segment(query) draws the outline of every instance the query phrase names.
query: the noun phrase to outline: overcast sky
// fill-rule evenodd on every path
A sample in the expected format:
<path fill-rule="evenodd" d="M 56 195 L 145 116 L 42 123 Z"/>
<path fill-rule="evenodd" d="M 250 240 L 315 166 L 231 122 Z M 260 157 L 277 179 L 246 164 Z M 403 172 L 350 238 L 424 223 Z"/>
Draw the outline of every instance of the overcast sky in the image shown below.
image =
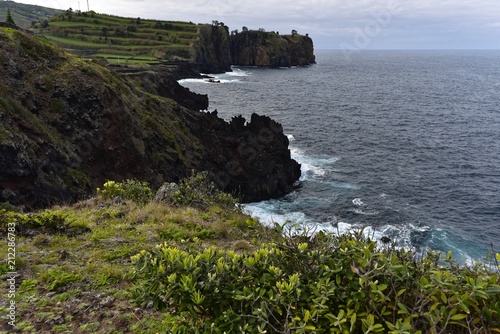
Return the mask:
<path fill-rule="evenodd" d="M 129 17 L 137 17 L 153 19 L 191 21 L 195 23 L 211 23 L 213 19 L 224 23 L 232 30 L 239 29 L 243 26 L 253 29 L 263 28 L 268 31 L 277 31 L 288 34 L 293 28 L 302 34 L 309 33 L 315 44 L 315 49 L 361 50 L 376 49 L 500 49 L 500 0 L 310 0 L 306 1 L 286 0 L 268 0 L 264 1 L 248 0 L 104 0 L 98 1 L 88 0 L 90 9 L 100 13 L 112 14 Z M 21 2 L 62 9 L 87 10 L 87 0 L 16 0 Z"/>

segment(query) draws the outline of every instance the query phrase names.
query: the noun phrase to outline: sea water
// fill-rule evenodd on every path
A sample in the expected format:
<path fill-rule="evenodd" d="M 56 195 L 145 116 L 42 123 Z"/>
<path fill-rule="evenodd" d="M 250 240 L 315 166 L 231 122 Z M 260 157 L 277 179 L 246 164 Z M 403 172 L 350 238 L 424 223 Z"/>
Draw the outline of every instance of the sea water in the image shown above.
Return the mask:
<path fill-rule="evenodd" d="M 211 83 L 206 80 L 181 80 L 181 84 L 198 93 L 209 94 L 210 110 L 217 109 L 220 116 L 227 120 L 240 114 L 249 119 L 253 112 L 268 115 L 282 124 L 289 138 L 292 155 L 302 166 L 302 175 L 294 192 L 280 199 L 247 204 L 245 209 L 265 224 L 295 222 L 313 229 L 344 233 L 349 230 L 364 228 L 365 233 L 376 238 L 389 237 L 400 246 L 417 251 L 430 249 L 443 252 L 452 251 L 455 257 L 465 262 L 483 259 L 493 249 L 500 251 L 500 51 L 366 51 L 353 54 L 348 60 L 341 51 L 316 51 L 317 64 L 304 67 L 269 69 L 236 66 L 232 72 L 214 76 L 221 83 Z"/>

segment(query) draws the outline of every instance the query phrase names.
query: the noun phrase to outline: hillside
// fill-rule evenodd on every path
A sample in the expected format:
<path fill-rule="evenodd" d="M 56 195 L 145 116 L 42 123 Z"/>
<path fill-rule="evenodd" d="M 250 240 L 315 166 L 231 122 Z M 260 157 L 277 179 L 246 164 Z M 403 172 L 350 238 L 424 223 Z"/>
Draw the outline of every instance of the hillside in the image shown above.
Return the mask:
<path fill-rule="evenodd" d="M 6 20 L 7 14 L 7 10 L 10 9 L 12 17 L 17 25 L 22 28 L 28 29 L 37 24 L 40 26 L 44 21 L 48 22 L 48 20 L 62 12 L 61 10 L 45 7 L 37 5 L 29 5 L 13 2 L 15 1 L 0 1 L 0 21 L 2 22 Z"/>
<path fill-rule="evenodd" d="M 0 201 L 34 208 L 62 202 L 73 202 L 92 193 L 96 187 L 108 180 L 120 180 L 131 178 L 147 181 L 156 189 L 165 181 L 176 181 L 189 174 L 191 170 L 208 170 L 224 190 L 236 193 L 246 202 L 282 196 L 290 191 L 300 175 L 300 165 L 290 157 L 287 138 L 279 124 L 264 116 L 253 115 L 247 124 L 241 116 L 228 123 L 217 117 L 216 113 L 203 113 L 189 109 L 206 109 L 207 98 L 190 92 L 178 84 L 167 67 L 148 68 L 117 73 L 93 60 L 81 58 L 55 47 L 44 38 L 36 38 L 20 30 L 0 26 L 0 176 Z"/>
<path fill-rule="evenodd" d="M 62 47 L 84 55 L 90 55 L 104 58 L 113 63 L 127 64 L 148 63 L 158 63 L 164 61 L 187 60 L 191 59 L 190 46 L 197 37 L 197 25 L 190 23 L 141 19 L 143 18 L 127 18 L 90 12 L 76 12 L 68 10 L 51 18 L 47 27 L 39 27 L 33 30 L 38 35 L 44 36 L 50 41 Z"/>

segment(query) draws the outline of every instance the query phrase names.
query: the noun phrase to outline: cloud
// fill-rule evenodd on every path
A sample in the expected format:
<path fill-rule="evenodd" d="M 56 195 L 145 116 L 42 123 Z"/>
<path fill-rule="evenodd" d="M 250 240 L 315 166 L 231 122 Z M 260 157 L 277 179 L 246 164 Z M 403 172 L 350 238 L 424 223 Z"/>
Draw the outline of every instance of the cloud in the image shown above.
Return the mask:
<path fill-rule="evenodd" d="M 276 0 L 259 1 L 251 0 L 174 0 L 113 0 L 101 1 L 89 0 L 90 9 L 100 12 L 130 17 L 139 17 L 157 19 L 191 21 L 197 23 L 210 23 L 213 19 L 223 22 L 233 30 L 246 26 L 252 29 L 263 28 L 269 31 L 289 32 L 294 29 L 312 36 L 318 48 L 339 48 L 339 44 L 351 41 L 362 32 L 373 35 L 367 48 L 385 47 L 390 48 L 434 48 L 438 46 L 442 48 L 486 48 L 491 47 L 493 39 L 500 40 L 499 22 L 500 12 L 500 0 L 360 0 L 356 1 L 338 0 L 312 0 L 308 1 Z M 70 7 L 74 9 L 78 8 L 78 1 L 44 0 L 43 6 L 65 9 Z M 80 0 L 81 9 L 86 9 L 86 0 Z M 19 0 L 23 2 L 32 3 L 37 0 Z M 476 41 L 487 41 L 480 46 Z M 379 24 L 378 28 L 374 22 Z"/>

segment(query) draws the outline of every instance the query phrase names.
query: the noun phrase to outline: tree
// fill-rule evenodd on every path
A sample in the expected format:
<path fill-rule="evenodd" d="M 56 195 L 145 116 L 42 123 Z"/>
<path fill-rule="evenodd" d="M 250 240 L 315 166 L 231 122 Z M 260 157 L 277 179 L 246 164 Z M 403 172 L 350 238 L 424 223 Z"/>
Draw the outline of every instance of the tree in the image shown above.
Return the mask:
<path fill-rule="evenodd" d="M 7 15 L 6 22 L 13 25 L 16 25 L 12 17 L 11 13 L 10 8 L 8 8 L 7 13 Z"/>
<path fill-rule="evenodd" d="M 292 32 L 292 36 L 295 36 L 297 34 L 297 30 L 293 29 L 295 30 L 292 30 L 291 34 Z"/>
<path fill-rule="evenodd" d="M 248 30 L 249 29 L 245 26 L 243 26 L 242 29 L 243 32 L 247 32 Z"/>
<path fill-rule="evenodd" d="M 67 14 L 68 21 L 72 21 L 73 9 L 71 7 L 67 10 L 66 11 L 66 16 Z"/>

